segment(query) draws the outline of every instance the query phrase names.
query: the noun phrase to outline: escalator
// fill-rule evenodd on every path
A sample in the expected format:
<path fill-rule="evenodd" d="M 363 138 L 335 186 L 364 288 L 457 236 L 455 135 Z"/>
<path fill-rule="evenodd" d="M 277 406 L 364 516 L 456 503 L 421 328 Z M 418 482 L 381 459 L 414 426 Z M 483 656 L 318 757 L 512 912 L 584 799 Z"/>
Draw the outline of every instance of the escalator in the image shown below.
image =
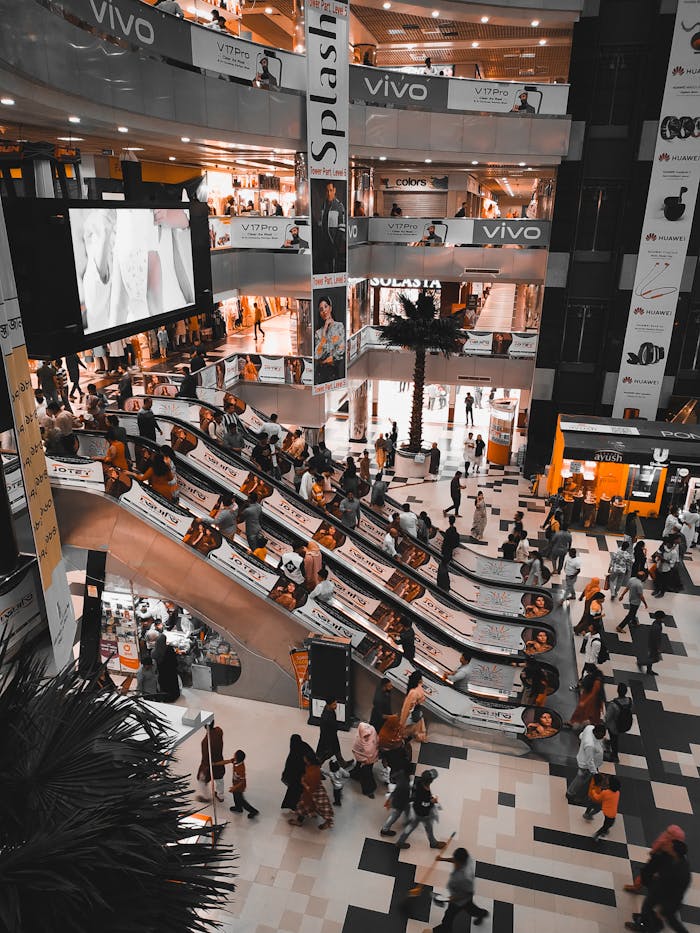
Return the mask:
<path fill-rule="evenodd" d="M 105 548 L 160 589 L 195 606 L 252 648 L 284 665 L 290 643 L 299 640 L 301 629 L 350 638 L 355 658 L 374 673 L 386 676 L 403 689 L 413 668 L 390 637 L 400 616 L 411 618 L 416 634 L 416 666 L 423 672 L 430 711 L 452 724 L 476 724 L 520 735 L 537 728 L 543 738 L 558 732 L 562 721 L 554 709 L 521 705 L 520 663 L 524 660 L 523 652 L 515 652 L 511 663 L 500 661 L 485 651 L 475 660 L 468 695 L 457 690 L 442 678 L 458 666 L 462 643 L 444 633 L 389 592 L 347 566 L 340 555 L 327 550 L 323 556 L 336 586 L 331 605 L 311 600 L 303 585 L 293 584 L 277 570 L 280 555 L 291 548 L 298 538 L 268 513 L 263 523 L 269 554 L 264 562 L 250 554 L 242 536 L 229 539 L 203 520 L 225 487 L 215 481 L 205 482 L 185 465 L 177 464 L 182 505 L 169 502 L 144 485 L 89 458 L 46 458 L 60 515 L 62 535 L 68 540 Z M 143 465 L 153 446 L 140 439 L 131 443 L 134 458 Z M 82 447 L 104 448 L 104 435 L 81 431 Z M 556 667 L 544 664 L 549 693 L 559 688 Z M 518 628 L 521 643 L 523 623 L 500 623 L 500 627 Z M 483 619 L 485 628 L 497 624 Z"/>

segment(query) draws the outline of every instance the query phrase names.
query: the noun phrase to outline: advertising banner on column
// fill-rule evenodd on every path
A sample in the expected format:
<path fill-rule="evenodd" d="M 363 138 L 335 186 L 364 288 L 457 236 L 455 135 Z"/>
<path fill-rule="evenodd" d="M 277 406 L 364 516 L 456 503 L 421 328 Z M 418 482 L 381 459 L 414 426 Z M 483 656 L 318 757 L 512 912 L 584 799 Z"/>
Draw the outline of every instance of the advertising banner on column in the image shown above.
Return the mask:
<path fill-rule="evenodd" d="M 698 131 L 698 113 L 700 109 L 700 71 L 694 42 L 700 15 L 700 0 L 679 0 L 653 161 L 632 296 L 613 411 L 613 417 L 621 417 L 628 408 L 637 410 L 642 418 L 655 420 L 660 397 L 700 180 L 700 135 Z"/>
<path fill-rule="evenodd" d="M 307 56 L 307 113 L 308 165 L 310 188 L 312 269 L 311 283 L 313 312 L 314 349 L 313 392 L 317 394 L 347 385 L 346 337 L 347 321 L 347 217 L 349 106 L 348 21 L 348 4 L 339 0 L 306 0 L 305 25 Z"/>

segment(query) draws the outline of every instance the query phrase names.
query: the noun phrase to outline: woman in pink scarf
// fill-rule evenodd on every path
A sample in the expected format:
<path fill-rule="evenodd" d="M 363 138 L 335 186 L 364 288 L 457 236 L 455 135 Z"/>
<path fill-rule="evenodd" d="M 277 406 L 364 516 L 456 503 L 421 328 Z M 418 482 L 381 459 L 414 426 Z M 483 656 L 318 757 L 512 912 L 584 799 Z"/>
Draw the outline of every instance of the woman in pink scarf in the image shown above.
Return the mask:
<path fill-rule="evenodd" d="M 373 799 L 375 790 L 377 785 L 373 775 L 373 765 L 377 761 L 379 752 L 377 732 L 374 727 L 362 721 L 359 725 L 356 738 L 352 748 L 352 752 L 357 764 L 351 773 L 352 777 L 360 781 L 363 794 Z"/>

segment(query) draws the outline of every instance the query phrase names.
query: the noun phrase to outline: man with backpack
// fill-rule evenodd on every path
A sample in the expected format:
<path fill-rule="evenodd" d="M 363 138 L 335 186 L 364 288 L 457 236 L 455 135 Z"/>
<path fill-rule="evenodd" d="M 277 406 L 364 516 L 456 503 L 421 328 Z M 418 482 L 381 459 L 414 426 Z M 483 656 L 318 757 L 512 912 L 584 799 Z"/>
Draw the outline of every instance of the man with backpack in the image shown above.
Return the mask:
<path fill-rule="evenodd" d="M 606 759 L 612 762 L 618 762 L 618 747 L 619 735 L 627 732 L 631 729 L 633 722 L 633 709 L 631 699 L 628 695 L 628 687 L 626 683 L 619 683 L 617 690 L 617 695 L 611 702 L 607 704 L 604 723 L 608 731 L 610 755 Z"/>
<path fill-rule="evenodd" d="M 447 843 L 436 839 L 433 829 L 433 824 L 436 818 L 435 808 L 438 802 L 438 798 L 433 796 L 431 786 L 434 779 L 439 775 L 435 769 L 428 769 L 415 779 L 411 798 L 412 804 L 412 815 L 404 827 L 396 844 L 401 849 L 407 849 L 411 846 L 406 840 L 418 825 L 422 823 L 424 827 L 432 849 L 443 849 Z"/>

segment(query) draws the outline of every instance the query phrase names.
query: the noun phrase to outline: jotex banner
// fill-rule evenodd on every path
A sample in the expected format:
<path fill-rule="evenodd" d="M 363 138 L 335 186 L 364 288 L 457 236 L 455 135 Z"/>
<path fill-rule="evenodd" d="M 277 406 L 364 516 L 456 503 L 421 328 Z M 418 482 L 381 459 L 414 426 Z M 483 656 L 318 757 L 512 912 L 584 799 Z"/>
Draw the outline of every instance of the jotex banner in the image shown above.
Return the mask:
<path fill-rule="evenodd" d="M 253 86 L 269 90 L 280 88 L 303 91 L 305 77 L 303 57 L 277 49 L 271 49 L 225 34 L 202 27 L 193 26 L 191 30 L 192 52 L 192 61 L 195 66 L 229 75 L 237 79 L 250 82 Z"/>
<path fill-rule="evenodd" d="M 346 339 L 347 329 L 347 224 L 349 115 L 348 4 L 339 0 L 306 0 L 305 25 L 307 57 L 307 127 L 311 217 L 313 345 L 313 392 L 317 394 L 347 385 Z"/>
<path fill-rule="evenodd" d="M 613 411 L 613 417 L 622 417 L 626 408 L 637 409 L 641 417 L 652 421 L 656 418 L 693 219 L 700 175 L 700 134 L 698 130 L 698 113 L 700 106 L 700 68 L 694 42 L 700 20 L 700 0 L 679 0 L 653 161 L 632 296 Z"/>

